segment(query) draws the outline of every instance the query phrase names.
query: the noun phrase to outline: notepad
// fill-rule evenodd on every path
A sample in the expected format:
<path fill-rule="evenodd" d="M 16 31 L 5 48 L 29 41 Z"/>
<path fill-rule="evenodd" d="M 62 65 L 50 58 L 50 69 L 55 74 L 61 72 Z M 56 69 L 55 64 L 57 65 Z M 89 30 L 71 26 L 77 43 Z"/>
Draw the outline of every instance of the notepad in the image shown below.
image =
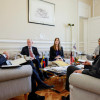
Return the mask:
<path fill-rule="evenodd" d="M 68 66 L 70 64 L 68 64 L 63 61 L 53 61 L 52 63 L 57 65 L 60 66 Z"/>
<path fill-rule="evenodd" d="M 10 61 L 12 65 L 19 65 L 25 63 L 27 61 L 23 58 L 19 58 L 19 59 L 12 60 Z"/>
<path fill-rule="evenodd" d="M 20 59 L 12 60 L 10 62 L 11 65 L 2 65 L 1 68 L 14 68 L 22 66 L 19 64 L 22 64 L 26 62 L 27 61 L 23 58 L 18 58 Z"/>

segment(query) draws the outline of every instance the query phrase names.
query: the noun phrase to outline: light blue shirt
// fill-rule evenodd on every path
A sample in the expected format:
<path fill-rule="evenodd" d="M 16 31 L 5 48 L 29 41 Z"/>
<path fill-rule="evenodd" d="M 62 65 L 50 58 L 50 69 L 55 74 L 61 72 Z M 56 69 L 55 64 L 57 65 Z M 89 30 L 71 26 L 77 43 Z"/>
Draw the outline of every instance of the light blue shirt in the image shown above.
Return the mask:
<path fill-rule="evenodd" d="M 94 53 L 96 56 L 99 55 L 99 50 L 100 46 L 98 45 L 95 49 Z"/>
<path fill-rule="evenodd" d="M 12 65 L 10 61 L 8 59 L 6 62 L 7 65 Z M 7 56 L 5 54 L 1 54 L 6 58 Z"/>

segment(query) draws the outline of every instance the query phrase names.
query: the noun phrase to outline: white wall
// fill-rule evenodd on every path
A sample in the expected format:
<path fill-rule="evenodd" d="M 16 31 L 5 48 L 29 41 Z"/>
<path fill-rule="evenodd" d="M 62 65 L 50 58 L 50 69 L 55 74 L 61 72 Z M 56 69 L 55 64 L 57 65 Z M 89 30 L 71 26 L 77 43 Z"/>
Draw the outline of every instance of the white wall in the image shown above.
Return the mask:
<path fill-rule="evenodd" d="M 94 0 L 94 14 L 95 18 L 96 16 L 100 16 L 100 0 Z"/>
<path fill-rule="evenodd" d="M 33 40 L 35 44 L 33 44 L 39 48 L 49 49 L 49 48 L 53 43 L 55 37 L 59 37 L 63 46 L 64 46 L 64 49 L 70 49 L 71 39 L 71 31 L 69 27 L 67 26 L 69 22 L 70 23 L 75 25 L 72 29 L 73 36 L 72 36 L 73 41 L 78 42 L 78 36 L 77 38 L 78 32 L 78 1 L 81 1 L 87 4 L 91 3 L 90 2 L 92 0 L 89 0 L 89 2 L 87 2 L 87 0 L 50 0 L 45 0 L 47 1 L 55 4 L 55 26 L 39 25 L 41 24 L 28 23 L 28 0 L 0 0 L 0 41 L 1 39 L 0 45 L 0 49 L 1 47 L 3 51 L 4 49 L 9 47 L 10 49 L 14 47 L 15 46 L 16 48 L 19 47 L 21 48 L 22 46 L 26 45 L 26 39 L 29 38 L 33 39 Z"/>
<path fill-rule="evenodd" d="M 84 45 L 85 41 L 84 40 L 84 20 L 85 20 L 91 17 L 91 9 L 92 7 L 90 3 L 88 2 L 90 1 L 92 0 L 90 0 L 87 2 L 88 1 L 84 0 L 84 3 L 83 0 L 80 0 L 78 3 L 78 27 L 79 25 L 78 32 L 78 50 L 80 51 L 84 51 L 84 47 L 85 49 Z"/>
<path fill-rule="evenodd" d="M 84 51 L 84 27 L 83 24 L 84 26 L 83 22 L 84 24 L 84 19 L 81 17 L 79 17 L 79 51 Z"/>
<path fill-rule="evenodd" d="M 55 26 L 39 25 L 41 24 L 28 23 L 28 0 L 0 0 L 0 40 L 26 40 L 27 38 L 31 38 L 35 41 L 44 41 L 43 44 L 44 42 L 43 46 L 48 46 L 45 43 L 49 41 L 53 41 L 55 37 L 59 37 L 60 38 L 62 42 L 71 42 L 71 33 L 69 27 L 67 27 L 68 22 L 69 23 L 72 23 L 76 25 L 73 28 L 74 40 L 77 41 L 77 0 L 58 0 L 60 1 L 54 0 L 45 0 L 47 1 L 55 4 Z M 7 44 L 6 42 L 4 43 L 2 41 L 2 45 L 0 42 L 0 45 L 7 46 L 4 44 Z M 51 46 L 52 44 L 52 43 L 48 45 Z M 9 46 L 11 43 L 10 41 Z M 18 42 L 17 44 L 19 45 Z"/>
<path fill-rule="evenodd" d="M 98 40 L 100 37 L 100 17 L 95 17 L 93 18 L 89 18 L 88 22 L 87 26 L 88 24 L 88 28 L 87 41 L 87 49 L 88 51 L 87 52 L 91 54 L 95 51 L 94 50 L 98 45 Z"/>
<path fill-rule="evenodd" d="M 92 17 L 93 6 L 92 8 L 93 4 L 93 0 L 79 0 L 77 1 L 82 2 L 90 6 L 91 8 L 91 15 Z"/>

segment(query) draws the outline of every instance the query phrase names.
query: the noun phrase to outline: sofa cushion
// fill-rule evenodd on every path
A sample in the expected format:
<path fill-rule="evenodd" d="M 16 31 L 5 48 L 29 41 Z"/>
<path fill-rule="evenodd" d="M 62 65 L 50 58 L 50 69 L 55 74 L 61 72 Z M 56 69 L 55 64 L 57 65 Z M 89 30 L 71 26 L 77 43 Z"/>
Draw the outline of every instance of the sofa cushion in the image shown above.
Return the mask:
<path fill-rule="evenodd" d="M 13 80 L 14 79 L 26 77 L 31 75 L 32 73 L 32 67 L 29 65 L 23 65 L 22 67 L 14 68 L 0 69 L 0 82 L 4 81 Z"/>

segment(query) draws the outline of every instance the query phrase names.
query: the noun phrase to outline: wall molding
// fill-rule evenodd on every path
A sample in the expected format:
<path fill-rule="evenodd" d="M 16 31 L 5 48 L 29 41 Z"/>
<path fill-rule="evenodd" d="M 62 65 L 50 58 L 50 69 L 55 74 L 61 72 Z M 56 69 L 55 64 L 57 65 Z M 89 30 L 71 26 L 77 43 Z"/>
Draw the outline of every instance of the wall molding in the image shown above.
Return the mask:
<path fill-rule="evenodd" d="M 21 49 L 23 47 L 17 46 L 18 47 L 14 46 L 16 47 L 12 46 L 0 46 L 0 49 Z M 50 47 L 44 46 L 39 46 L 38 49 L 50 49 Z M 62 48 L 67 49 L 71 47 L 69 46 L 65 47 Z"/>
<path fill-rule="evenodd" d="M 84 42 L 79 42 L 79 44 L 84 44 Z"/>
<path fill-rule="evenodd" d="M 20 44 L 26 44 L 26 40 L 6 40 L 6 39 L 2 39 L 0 41 L 1 44 L 5 44 L 4 46 L 0 46 L 0 50 L 10 50 L 10 51 L 13 51 L 14 50 L 14 51 L 17 51 L 22 49 L 22 45 L 20 45 Z M 40 50 L 42 49 L 42 50 L 46 50 L 46 49 L 49 50 L 50 48 L 49 46 L 51 44 L 53 45 L 54 41 L 33 41 L 34 45 L 37 45 L 37 47 Z M 71 49 L 71 45 L 74 44 L 72 42 L 61 42 L 61 45 L 65 45 L 63 46 L 64 49 L 68 49 L 68 50 Z M 19 46 L 18 45 L 17 46 L 15 45 L 14 47 L 13 44 L 19 44 Z M 9 44 L 11 45 L 9 46 Z M 42 45 L 42 44 L 44 44 Z M 7 44 L 7 45 L 6 44 Z M 48 44 L 48 45 L 47 45 Z"/>
<path fill-rule="evenodd" d="M 94 20 L 100 19 L 100 16 L 95 16 L 97 17 L 92 17 L 87 20 L 91 20 L 89 21 Z"/>
<path fill-rule="evenodd" d="M 0 43 L 26 43 L 26 40 L 10 40 L 2 39 L 1 38 Z M 33 41 L 34 44 L 53 44 L 55 42 L 53 41 Z M 72 42 L 61 42 L 61 44 L 72 44 Z"/>
<path fill-rule="evenodd" d="M 88 41 L 88 43 L 99 43 L 96 41 Z M 84 44 L 84 42 L 79 42 L 79 44 Z"/>
<path fill-rule="evenodd" d="M 98 41 L 88 41 L 88 43 L 91 43 L 89 44 L 94 43 L 98 43 Z"/>

